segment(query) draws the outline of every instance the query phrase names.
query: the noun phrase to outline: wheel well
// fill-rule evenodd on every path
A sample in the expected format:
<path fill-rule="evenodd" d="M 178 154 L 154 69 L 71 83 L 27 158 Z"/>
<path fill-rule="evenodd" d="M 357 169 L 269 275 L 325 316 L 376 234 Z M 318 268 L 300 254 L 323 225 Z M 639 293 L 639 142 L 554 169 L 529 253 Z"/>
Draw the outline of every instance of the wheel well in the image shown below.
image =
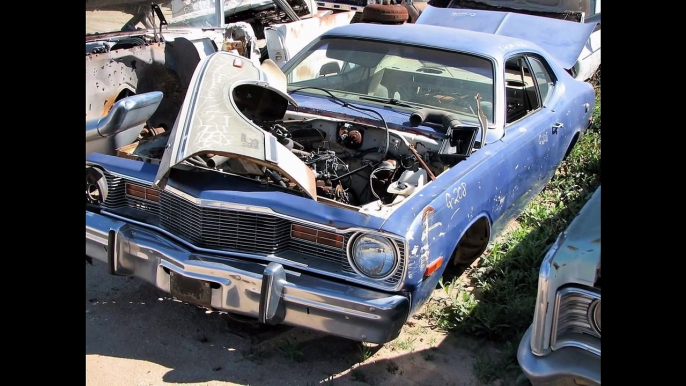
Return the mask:
<path fill-rule="evenodd" d="M 122 89 L 114 101 L 115 103 L 120 100 L 127 97 L 131 96 L 136 95 L 135 91 L 127 87 L 123 89 Z"/>
<path fill-rule="evenodd" d="M 444 272 L 443 276 L 444 280 L 450 281 L 461 274 L 467 266 L 471 264 L 477 258 L 483 254 L 487 247 L 491 234 L 491 225 L 489 220 L 486 216 L 482 216 L 470 225 L 468 229 L 464 232 L 452 254 L 450 261 Z"/>
<path fill-rule="evenodd" d="M 564 154 L 563 160 L 566 160 L 570 154 L 572 150 L 578 141 L 580 134 L 578 131 L 573 138 L 571 142 L 566 151 L 565 156 Z"/>

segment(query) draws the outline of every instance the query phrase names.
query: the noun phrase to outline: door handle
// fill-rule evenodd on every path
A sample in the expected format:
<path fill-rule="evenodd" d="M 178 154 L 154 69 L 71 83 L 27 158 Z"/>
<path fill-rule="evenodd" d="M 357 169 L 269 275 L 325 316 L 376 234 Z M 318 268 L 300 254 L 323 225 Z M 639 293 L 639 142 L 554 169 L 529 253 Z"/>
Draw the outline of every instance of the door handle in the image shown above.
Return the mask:
<path fill-rule="evenodd" d="M 564 124 L 559 122 L 552 125 L 552 132 L 553 134 L 557 134 L 558 129 L 560 129 L 564 127 Z"/>

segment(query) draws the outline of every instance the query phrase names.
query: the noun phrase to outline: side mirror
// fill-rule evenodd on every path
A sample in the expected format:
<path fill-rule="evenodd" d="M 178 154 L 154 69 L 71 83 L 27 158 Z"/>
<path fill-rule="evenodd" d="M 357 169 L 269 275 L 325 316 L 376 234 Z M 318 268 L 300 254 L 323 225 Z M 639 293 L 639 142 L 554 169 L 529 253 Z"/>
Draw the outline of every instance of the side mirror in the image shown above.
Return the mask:
<path fill-rule="evenodd" d="M 126 130 L 143 124 L 149 120 L 158 107 L 163 97 L 163 93 L 159 91 L 154 91 L 124 98 L 116 102 L 108 114 L 103 117 L 86 121 L 86 141 L 112 136 Z"/>
<path fill-rule="evenodd" d="M 319 75 L 322 76 L 333 74 L 339 74 L 341 70 L 340 65 L 338 62 L 330 62 L 321 66 L 320 70 Z"/>

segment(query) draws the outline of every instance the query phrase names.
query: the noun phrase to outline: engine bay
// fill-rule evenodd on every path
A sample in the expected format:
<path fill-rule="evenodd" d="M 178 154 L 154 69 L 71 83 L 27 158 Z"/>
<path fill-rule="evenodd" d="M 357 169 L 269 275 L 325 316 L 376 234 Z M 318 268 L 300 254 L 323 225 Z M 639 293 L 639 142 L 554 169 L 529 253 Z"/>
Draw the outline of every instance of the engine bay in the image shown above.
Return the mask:
<path fill-rule="evenodd" d="M 286 147 L 300 159 L 315 175 L 317 196 L 340 204 L 358 207 L 371 203 L 389 204 L 400 201 L 451 167 L 455 162 L 441 154 L 444 140 L 418 134 L 332 118 L 289 112 L 284 119 L 256 123 L 259 127 L 273 135 L 281 145 Z M 298 190 L 297 185 L 274 170 L 243 159 L 205 153 L 191 157 L 185 162 L 195 168 L 242 176 L 264 183 L 278 185 L 289 190 Z M 162 129 L 144 129 L 137 142 L 119 151 L 119 156 L 144 160 L 157 163 L 162 157 L 170 134 Z"/>

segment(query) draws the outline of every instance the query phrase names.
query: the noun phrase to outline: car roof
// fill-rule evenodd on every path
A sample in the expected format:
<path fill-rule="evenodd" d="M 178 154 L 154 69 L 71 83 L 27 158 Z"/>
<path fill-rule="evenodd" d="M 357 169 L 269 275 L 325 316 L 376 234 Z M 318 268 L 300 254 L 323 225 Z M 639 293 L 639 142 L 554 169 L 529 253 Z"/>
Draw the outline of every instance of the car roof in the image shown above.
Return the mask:
<path fill-rule="evenodd" d="M 488 56 L 500 60 L 512 51 L 519 51 L 524 48 L 539 52 L 543 51 L 533 43 L 521 39 L 481 32 L 462 30 L 447 27 L 428 25 L 405 24 L 401 25 L 389 25 L 365 23 L 355 23 L 332 29 L 322 34 L 322 37 L 347 37 L 380 40 L 391 42 L 438 48 L 455 51 L 460 51 Z"/>

